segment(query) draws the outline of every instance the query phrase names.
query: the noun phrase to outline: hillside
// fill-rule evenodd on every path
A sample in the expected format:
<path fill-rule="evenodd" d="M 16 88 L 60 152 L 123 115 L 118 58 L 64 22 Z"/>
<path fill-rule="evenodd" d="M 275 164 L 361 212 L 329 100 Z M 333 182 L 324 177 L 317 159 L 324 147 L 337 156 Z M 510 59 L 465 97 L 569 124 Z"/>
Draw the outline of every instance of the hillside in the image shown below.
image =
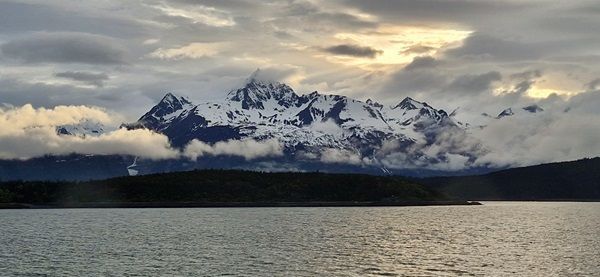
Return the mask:
<path fill-rule="evenodd" d="M 55 203 L 128 202 L 167 202 L 171 203 L 190 202 L 208 203 L 217 202 L 313 202 L 326 201 L 330 202 L 349 201 L 406 201 L 445 200 L 442 195 L 422 186 L 400 178 L 352 174 L 296 173 L 267 173 L 231 170 L 203 170 L 195 171 L 115 178 L 102 181 L 78 182 L 10 182 L 0 183 L 0 203 Z"/>
<path fill-rule="evenodd" d="M 480 200 L 573 200 L 600 199 L 600 158 L 593 158 L 574 161 L 545 164 L 504 170 L 477 176 L 461 176 L 428 178 L 417 181 L 448 196 L 461 199 Z"/>

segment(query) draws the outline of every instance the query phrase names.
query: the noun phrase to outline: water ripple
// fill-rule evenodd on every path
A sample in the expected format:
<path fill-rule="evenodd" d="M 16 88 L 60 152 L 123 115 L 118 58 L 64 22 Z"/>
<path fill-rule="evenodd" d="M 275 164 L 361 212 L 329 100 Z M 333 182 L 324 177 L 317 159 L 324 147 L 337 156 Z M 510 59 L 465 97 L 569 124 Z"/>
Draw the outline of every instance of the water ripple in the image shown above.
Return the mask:
<path fill-rule="evenodd" d="M 600 276 L 600 238 L 600 203 L 559 203 L 500 202 L 477 206 L 427 207 L 280 208 L 160 209 L 0 210 L 0 272 L 8 276 L 248 276 L 507 276 Z"/>

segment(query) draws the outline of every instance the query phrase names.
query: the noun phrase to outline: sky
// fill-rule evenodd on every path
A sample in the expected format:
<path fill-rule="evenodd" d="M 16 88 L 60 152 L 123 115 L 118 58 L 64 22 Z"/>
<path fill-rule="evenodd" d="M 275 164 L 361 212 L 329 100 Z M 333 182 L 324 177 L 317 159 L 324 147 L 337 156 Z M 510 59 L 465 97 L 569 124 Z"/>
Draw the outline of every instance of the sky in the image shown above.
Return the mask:
<path fill-rule="evenodd" d="M 453 113 L 458 120 L 477 124 L 485 113 L 495 116 L 503 110 L 537 104 L 545 110 L 545 115 L 525 122 L 513 121 L 485 131 L 481 138 L 492 141 L 504 138 L 496 148 L 514 147 L 517 154 L 526 149 L 539 148 L 535 161 L 549 161 L 599 154 L 600 90 L 600 5 L 599 1 L 479 0 L 328 0 L 271 0 L 261 1 L 239 0 L 156 0 L 136 1 L 0 0 L 0 108 L 0 120 L 9 113 L 29 111 L 40 114 L 42 109 L 53 109 L 69 105 L 80 108 L 94 107 L 112 116 L 112 121 L 132 122 L 169 92 L 187 96 L 194 101 L 221 99 L 230 90 L 237 87 L 257 68 L 273 79 L 289 84 L 300 94 L 315 92 L 345 95 L 362 100 L 370 98 L 391 106 L 407 96 Z M 507 145 L 507 141 L 519 142 L 517 146 Z"/>

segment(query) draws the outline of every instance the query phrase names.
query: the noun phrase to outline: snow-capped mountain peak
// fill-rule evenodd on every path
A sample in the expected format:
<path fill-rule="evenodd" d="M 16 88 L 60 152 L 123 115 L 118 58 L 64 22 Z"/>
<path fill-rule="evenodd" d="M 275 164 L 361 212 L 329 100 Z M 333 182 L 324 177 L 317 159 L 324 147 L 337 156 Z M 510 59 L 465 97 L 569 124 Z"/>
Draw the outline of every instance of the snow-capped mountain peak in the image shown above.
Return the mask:
<path fill-rule="evenodd" d="M 496 118 L 498 119 L 510 116 L 519 115 L 533 114 L 541 112 L 545 111 L 544 110 L 543 108 L 536 104 L 535 104 L 530 105 L 519 109 L 508 108 L 504 110 L 500 113 L 498 115 Z"/>
<path fill-rule="evenodd" d="M 406 110 L 410 110 L 419 109 L 425 106 L 424 104 L 415 100 L 410 97 L 406 97 L 399 103 L 395 106 L 391 108 L 393 109 L 397 109 L 397 108 Z"/>
<path fill-rule="evenodd" d="M 144 128 L 160 131 L 165 130 L 172 121 L 183 113 L 193 109 L 195 106 L 185 97 L 176 95 L 169 92 L 163 97 L 161 101 L 157 104 L 148 112 L 141 117 L 137 122 L 130 124 L 124 124 L 121 126 L 129 129 Z"/>
<path fill-rule="evenodd" d="M 299 96 L 288 85 L 276 82 L 271 82 L 263 81 L 253 78 L 242 87 L 243 88 L 234 89 L 227 94 L 227 99 L 233 101 L 240 102 L 243 109 L 258 109 L 265 110 L 265 102 L 271 101 L 275 102 L 279 105 L 289 108 L 291 106 L 298 106 Z"/>
<path fill-rule="evenodd" d="M 535 113 L 544 111 L 544 109 L 539 106 L 535 104 L 534 104 L 522 108 L 522 109 L 531 113 Z"/>
<path fill-rule="evenodd" d="M 514 115 L 514 113 L 512 109 L 513 108 L 508 108 L 504 110 L 500 113 L 499 113 L 497 117 L 498 119 L 503 117 L 510 116 Z"/>
<path fill-rule="evenodd" d="M 106 127 L 102 123 L 89 120 L 82 120 L 81 122 L 74 124 L 61 125 L 56 127 L 56 131 L 58 135 L 68 135 L 81 137 L 94 136 L 98 136 L 102 134 L 106 131 Z"/>
<path fill-rule="evenodd" d="M 165 134 L 170 138 L 173 145 L 180 147 L 195 139 L 209 143 L 220 141 L 252 139 L 259 141 L 270 139 L 275 139 L 282 143 L 288 153 L 294 153 L 300 149 L 304 152 L 319 153 L 330 148 L 357 152 L 363 155 L 373 155 L 384 142 L 390 140 L 398 140 L 410 143 L 422 140 L 428 135 L 422 133 L 426 129 L 441 127 L 458 127 L 444 110 L 437 110 L 426 103 L 417 101 L 408 97 L 394 107 L 384 106 L 372 100 L 362 101 L 339 95 L 321 94 L 315 91 L 309 94 L 299 95 L 288 85 L 277 82 L 260 80 L 256 71 L 242 87 L 232 90 L 220 101 L 200 103 L 196 105 L 184 98 L 168 94 L 136 123 L 125 125 L 129 128 L 147 128 Z"/>
<path fill-rule="evenodd" d="M 178 96 L 171 93 L 167 93 L 155 108 L 157 108 L 153 114 L 155 116 L 164 116 L 172 113 L 191 105 L 191 102 L 186 98 L 182 96 Z"/>

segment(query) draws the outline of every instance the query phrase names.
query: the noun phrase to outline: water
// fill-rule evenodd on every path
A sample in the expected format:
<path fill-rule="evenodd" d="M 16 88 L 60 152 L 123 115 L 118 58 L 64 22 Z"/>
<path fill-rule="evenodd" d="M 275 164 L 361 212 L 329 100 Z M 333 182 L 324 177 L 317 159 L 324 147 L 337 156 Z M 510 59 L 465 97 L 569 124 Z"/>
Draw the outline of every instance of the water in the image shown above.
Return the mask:
<path fill-rule="evenodd" d="M 277 208 L 153 209 L 74 209 L 52 210 L 0 210 L 0 276 L 290 276 L 511 276 L 600 276 L 600 203 L 563 203 L 499 202 L 478 206 L 427 207 Z"/>

